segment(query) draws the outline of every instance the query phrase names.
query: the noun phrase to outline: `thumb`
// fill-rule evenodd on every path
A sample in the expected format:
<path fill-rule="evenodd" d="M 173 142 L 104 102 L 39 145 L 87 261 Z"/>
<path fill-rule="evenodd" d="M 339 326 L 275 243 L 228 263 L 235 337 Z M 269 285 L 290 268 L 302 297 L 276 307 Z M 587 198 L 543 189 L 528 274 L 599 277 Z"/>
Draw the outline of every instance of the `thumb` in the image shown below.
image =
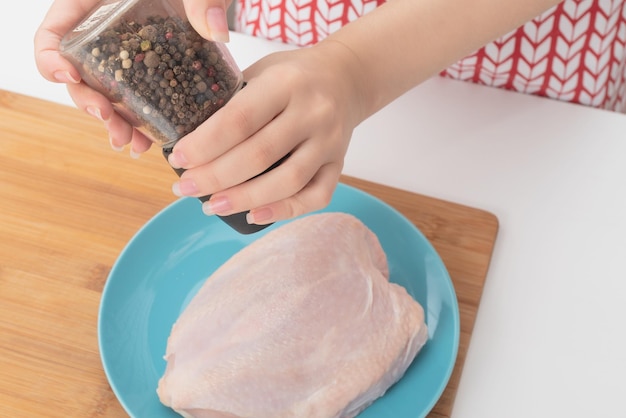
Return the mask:
<path fill-rule="evenodd" d="M 229 38 L 229 32 L 226 11 L 227 7 L 231 2 L 231 0 L 183 0 L 185 11 L 190 23 L 201 36 L 206 39 L 219 42 L 228 42 Z"/>

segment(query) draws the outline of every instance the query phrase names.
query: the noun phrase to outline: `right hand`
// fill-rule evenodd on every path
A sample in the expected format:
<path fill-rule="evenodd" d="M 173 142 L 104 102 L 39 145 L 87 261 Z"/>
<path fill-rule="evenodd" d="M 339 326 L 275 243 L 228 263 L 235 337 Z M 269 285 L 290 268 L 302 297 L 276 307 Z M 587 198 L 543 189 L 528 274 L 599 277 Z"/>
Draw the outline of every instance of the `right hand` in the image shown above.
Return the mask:
<path fill-rule="evenodd" d="M 131 156 L 137 156 L 149 149 L 152 143 L 149 138 L 135 128 L 114 110 L 112 103 L 104 96 L 86 85 L 81 79 L 79 72 L 71 63 L 61 56 L 59 50 L 61 38 L 93 9 L 100 0 L 55 0 L 35 34 L 34 41 L 35 61 L 40 74 L 49 81 L 66 84 L 69 94 L 77 107 L 104 122 L 113 149 L 120 150 L 126 145 L 131 144 Z M 205 38 L 223 41 L 228 41 L 228 27 L 226 19 L 226 9 L 232 0 L 183 0 L 189 20 L 199 34 Z"/>

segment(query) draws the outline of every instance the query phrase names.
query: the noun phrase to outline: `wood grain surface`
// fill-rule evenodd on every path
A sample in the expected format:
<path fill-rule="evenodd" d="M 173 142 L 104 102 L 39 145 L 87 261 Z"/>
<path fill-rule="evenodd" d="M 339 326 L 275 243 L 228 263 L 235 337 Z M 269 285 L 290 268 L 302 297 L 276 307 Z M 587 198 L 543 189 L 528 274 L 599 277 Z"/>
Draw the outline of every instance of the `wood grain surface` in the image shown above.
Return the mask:
<path fill-rule="evenodd" d="M 155 147 L 135 162 L 127 154 L 111 152 L 103 124 L 76 109 L 0 90 L 0 278 L 0 416 L 13 418 L 120 417 L 127 416 L 111 390 L 102 368 L 98 351 L 97 320 L 100 296 L 109 271 L 126 243 L 140 227 L 160 210 L 175 200 L 170 188 L 176 177 Z M 461 338 L 458 358 L 450 383 L 429 417 L 449 417 L 455 396 L 498 229 L 497 217 L 484 211 L 344 176 L 342 181 L 375 195 L 395 207 L 417 225 L 432 242 L 449 270 L 457 293 L 461 315 Z"/>

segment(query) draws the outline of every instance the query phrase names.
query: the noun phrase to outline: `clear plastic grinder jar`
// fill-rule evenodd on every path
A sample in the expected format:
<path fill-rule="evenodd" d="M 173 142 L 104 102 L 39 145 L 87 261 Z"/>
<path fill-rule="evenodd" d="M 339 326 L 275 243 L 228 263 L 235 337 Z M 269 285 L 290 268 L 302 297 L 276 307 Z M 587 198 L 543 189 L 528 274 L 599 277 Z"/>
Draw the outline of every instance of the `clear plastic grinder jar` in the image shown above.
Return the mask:
<path fill-rule="evenodd" d="M 85 83 L 108 97 L 118 112 L 162 147 L 171 147 L 179 139 L 193 130 L 225 104 L 242 86 L 244 77 L 224 44 L 203 39 L 191 26 L 187 19 L 181 0 L 102 0 L 75 28 L 65 35 L 61 42 L 60 53 L 78 69 Z"/>
<path fill-rule="evenodd" d="M 181 0 L 103 0 L 72 30 L 63 37 L 60 47 L 61 54 L 77 68 L 84 82 L 107 97 L 121 115 L 162 148 L 163 155 L 167 158 L 178 140 L 192 131 L 219 109 L 244 85 L 241 72 L 224 44 L 205 40 L 192 27 L 188 21 Z M 224 222 L 240 233 L 247 234 L 258 231 L 270 225 L 247 224 L 246 212 L 220 217 Z M 198 198 L 203 202 L 209 199 L 209 195 Z M 184 169 L 174 169 L 180 177 Z"/>

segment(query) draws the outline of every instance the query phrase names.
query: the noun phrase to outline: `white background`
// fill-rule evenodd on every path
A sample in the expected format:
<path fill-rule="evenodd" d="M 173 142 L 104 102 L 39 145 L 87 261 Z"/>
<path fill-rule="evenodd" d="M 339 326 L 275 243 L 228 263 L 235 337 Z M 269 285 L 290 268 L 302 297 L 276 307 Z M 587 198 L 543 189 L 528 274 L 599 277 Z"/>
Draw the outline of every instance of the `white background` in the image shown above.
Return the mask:
<path fill-rule="evenodd" d="M 346 160 L 345 173 L 362 178 L 488 210 L 500 219 L 500 229 L 452 418 L 605 417 L 626 417 L 626 340 L 624 323 L 626 308 L 626 116 L 465 83 L 435 78 L 404 96 L 357 128 Z M 32 35 L 52 1 L 42 0 L 14 2 L 0 16 L 0 34 L 4 44 L 0 56 L 0 88 L 72 105 L 63 87 L 41 79 L 33 62 Z M 229 47 L 242 67 L 280 46 L 235 35 Z"/>

